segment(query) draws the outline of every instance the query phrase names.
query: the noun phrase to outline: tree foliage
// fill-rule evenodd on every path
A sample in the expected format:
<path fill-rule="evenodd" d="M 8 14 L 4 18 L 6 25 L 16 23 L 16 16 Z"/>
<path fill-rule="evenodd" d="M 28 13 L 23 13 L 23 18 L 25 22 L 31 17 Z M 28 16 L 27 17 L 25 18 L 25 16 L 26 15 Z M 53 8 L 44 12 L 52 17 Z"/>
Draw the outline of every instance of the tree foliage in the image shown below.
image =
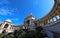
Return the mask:
<path fill-rule="evenodd" d="M 0 38 L 42 38 L 47 37 L 47 34 L 44 32 L 42 27 L 36 27 L 36 30 L 34 31 L 24 30 L 26 31 L 22 30 L 18 30 L 20 31 L 15 30 L 14 33 L 11 33 L 4 36 L 1 34 L 0 33 Z"/>

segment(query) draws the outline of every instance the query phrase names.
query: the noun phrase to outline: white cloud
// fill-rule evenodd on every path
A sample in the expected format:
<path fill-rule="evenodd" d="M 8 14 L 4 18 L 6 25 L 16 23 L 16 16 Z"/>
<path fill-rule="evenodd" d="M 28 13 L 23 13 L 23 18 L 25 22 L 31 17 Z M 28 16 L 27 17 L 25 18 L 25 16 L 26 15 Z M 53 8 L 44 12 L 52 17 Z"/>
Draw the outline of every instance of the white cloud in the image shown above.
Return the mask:
<path fill-rule="evenodd" d="M 10 18 L 12 19 L 8 18 L 4 21 L 8 20 L 6 21 L 11 21 L 11 22 L 15 21 L 19 21 L 19 18 Z"/>
<path fill-rule="evenodd" d="M 16 21 L 20 19 L 18 18 L 13 19 L 16 20 Z"/>
<path fill-rule="evenodd" d="M 17 21 L 20 19 L 18 18 L 13 18 L 10 20 Z"/>
<path fill-rule="evenodd" d="M 2 9 L 1 7 L 0 11 L 0 15 L 1 15 L 5 16 L 10 15 L 8 16 L 13 15 L 14 10 L 12 8 L 11 10 L 7 9 Z"/>
<path fill-rule="evenodd" d="M 7 0 L 2 0 L 1 2 L 0 0 L 0 5 L 9 4 L 11 3 Z"/>

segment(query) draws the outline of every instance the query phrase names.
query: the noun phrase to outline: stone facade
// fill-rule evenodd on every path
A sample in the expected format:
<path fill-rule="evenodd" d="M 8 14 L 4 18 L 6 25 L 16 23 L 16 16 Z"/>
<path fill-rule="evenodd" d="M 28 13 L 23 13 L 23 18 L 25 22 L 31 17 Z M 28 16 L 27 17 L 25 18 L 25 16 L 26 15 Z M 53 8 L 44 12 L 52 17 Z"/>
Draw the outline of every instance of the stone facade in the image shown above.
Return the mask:
<path fill-rule="evenodd" d="M 37 19 L 31 14 L 28 15 L 24 20 L 24 21 L 23 25 L 17 25 L 19 26 L 11 24 L 11 20 L 7 20 L 3 23 L 0 23 L 0 33 L 3 33 L 1 32 L 6 31 L 7 33 L 14 32 L 12 31 L 19 29 L 17 30 L 24 29 L 35 30 L 35 27 L 40 26 L 42 26 L 44 28 L 48 35 L 48 38 L 60 38 L 59 34 L 60 36 L 60 0 L 54 0 L 55 2 L 55 3 L 50 13 L 49 13 L 45 16 L 43 18 Z"/>
<path fill-rule="evenodd" d="M 9 20 L 7 20 L 2 23 L 0 23 L 0 33 L 5 33 L 3 32 L 8 33 L 10 33 L 15 32 L 13 31 L 18 29 L 19 31 L 20 27 L 21 26 L 18 26 L 11 24 L 11 20 L 7 19 Z"/>

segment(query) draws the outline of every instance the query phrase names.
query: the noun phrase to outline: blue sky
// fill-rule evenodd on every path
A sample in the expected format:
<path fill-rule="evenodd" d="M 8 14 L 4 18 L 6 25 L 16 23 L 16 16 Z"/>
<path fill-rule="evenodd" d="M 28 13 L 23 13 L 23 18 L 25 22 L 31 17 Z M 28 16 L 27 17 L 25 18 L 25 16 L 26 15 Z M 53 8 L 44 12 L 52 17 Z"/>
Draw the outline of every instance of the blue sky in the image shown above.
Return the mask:
<path fill-rule="evenodd" d="M 12 24 L 23 24 L 24 20 L 24 19 L 28 14 L 32 13 L 35 17 L 39 19 L 40 18 L 41 18 L 51 11 L 52 8 L 54 4 L 54 0 L 0 0 L 0 22 L 4 22 L 7 18 L 8 19 L 12 20 Z"/>

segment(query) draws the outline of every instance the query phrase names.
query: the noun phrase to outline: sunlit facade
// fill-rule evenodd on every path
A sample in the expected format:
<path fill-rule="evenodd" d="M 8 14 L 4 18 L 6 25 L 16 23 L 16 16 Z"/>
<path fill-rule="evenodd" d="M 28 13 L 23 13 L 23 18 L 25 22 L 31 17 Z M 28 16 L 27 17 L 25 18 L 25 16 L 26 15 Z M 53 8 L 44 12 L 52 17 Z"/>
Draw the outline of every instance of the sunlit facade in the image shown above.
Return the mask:
<path fill-rule="evenodd" d="M 0 33 L 3 33 L 5 31 L 8 33 L 14 32 L 14 30 L 27 29 L 31 30 L 35 30 L 35 26 L 36 27 L 42 26 L 43 28 L 43 30 L 44 28 L 46 33 L 47 31 L 48 37 L 49 38 L 60 38 L 59 34 L 60 36 L 60 0 L 54 0 L 55 2 L 55 3 L 50 13 L 49 13 L 45 16 L 42 18 L 38 19 L 34 18 L 36 17 L 31 14 L 33 13 L 31 13 L 24 19 L 24 23 L 21 25 L 17 25 L 11 24 L 12 21 L 8 19 L 9 20 L 7 20 L 2 23 L 0 23 Z"/>

